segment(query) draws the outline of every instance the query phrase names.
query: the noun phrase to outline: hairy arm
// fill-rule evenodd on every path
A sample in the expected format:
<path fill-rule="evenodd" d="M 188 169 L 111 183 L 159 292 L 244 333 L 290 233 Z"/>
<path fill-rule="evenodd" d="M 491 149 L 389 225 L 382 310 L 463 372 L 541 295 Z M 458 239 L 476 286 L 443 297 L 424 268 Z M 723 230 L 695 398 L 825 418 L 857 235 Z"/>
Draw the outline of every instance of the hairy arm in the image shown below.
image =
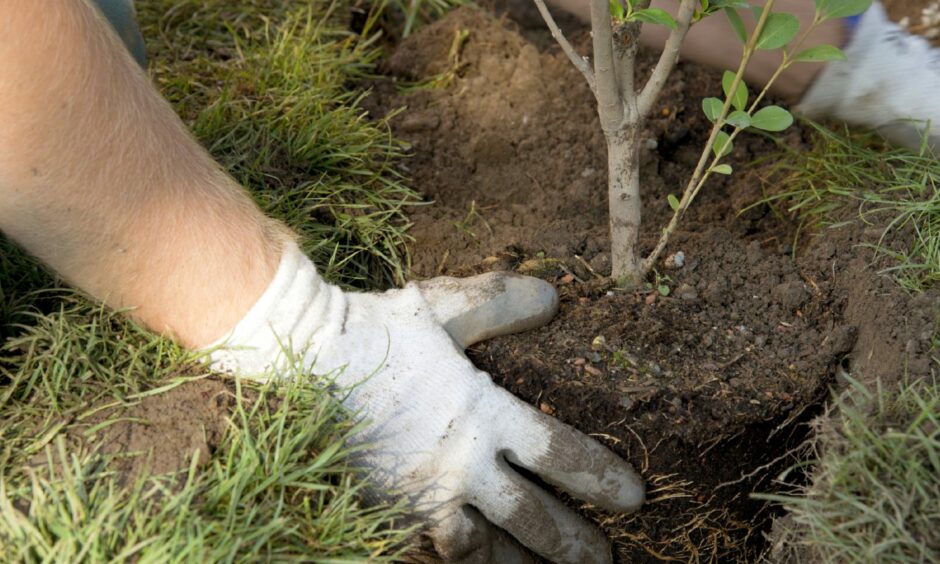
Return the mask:
<path fill-rule="evenodd" d="M 195 140 L 121 44 L 116 35 L 88 0 L 7 0 L 0 3 L 0 167 L 0 229 L 80 289 L 116 308 L 133 308 L 132 315 L 152 329 L 169 334 L 191 347 L 206 345 L 230 330 L 260 296 L 273 276 L 286 231 L 263 215 L 244 190 L 228 176 Z"/>

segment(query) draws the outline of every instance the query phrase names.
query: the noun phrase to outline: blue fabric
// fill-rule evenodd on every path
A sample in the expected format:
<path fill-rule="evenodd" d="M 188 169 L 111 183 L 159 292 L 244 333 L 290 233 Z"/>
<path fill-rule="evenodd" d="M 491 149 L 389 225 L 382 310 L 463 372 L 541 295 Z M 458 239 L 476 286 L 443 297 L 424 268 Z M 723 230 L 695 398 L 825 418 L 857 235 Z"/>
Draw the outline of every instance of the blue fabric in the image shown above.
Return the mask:
<path fill-rule="evenodd" d="M 143 38 L 135 18 L 133 0 L 93 0 L 118 34 L 135 59 L 145 69 L 147 65 L 146 53 Z"/>
<path fill-rule="evenodd" d="M 843 19 L 844 25 L 847 31 L 851 33 L 855 31 L 860 21 L 863 14 L 859 14 L 854 16 L 850 16 Z"/>

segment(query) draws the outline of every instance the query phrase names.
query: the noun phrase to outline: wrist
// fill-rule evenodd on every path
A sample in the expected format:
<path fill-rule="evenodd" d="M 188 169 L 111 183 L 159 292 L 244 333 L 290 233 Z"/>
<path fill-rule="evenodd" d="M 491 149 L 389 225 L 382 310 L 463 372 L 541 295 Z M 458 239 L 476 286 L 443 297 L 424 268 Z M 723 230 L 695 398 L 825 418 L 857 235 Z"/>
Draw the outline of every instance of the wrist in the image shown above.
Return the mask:
<path fill-rule="evenodd" d="M 264 292 L 235 326 L 223 337 L 207 348 L 212 369 L 264 380 L 273 372 L 285 373 L 299 361 L 307 369 L 317 354 L 317 349 L 336 332 L 340 331 L 346 307 L 346 297 L 340 289 L 324 281 L 319 275 L 313 262 L 292 241 L 285 244 L 274 277 Z"/>

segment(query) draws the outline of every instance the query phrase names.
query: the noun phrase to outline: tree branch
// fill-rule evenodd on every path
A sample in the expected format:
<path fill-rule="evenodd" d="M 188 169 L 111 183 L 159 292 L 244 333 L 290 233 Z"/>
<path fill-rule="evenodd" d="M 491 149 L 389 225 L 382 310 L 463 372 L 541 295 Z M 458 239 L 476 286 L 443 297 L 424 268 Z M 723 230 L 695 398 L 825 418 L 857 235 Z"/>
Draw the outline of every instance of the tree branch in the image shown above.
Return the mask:
<path fill-rule="evenodd" d="M 682 0 L 679 9 L 676 21 L 677 25 L 676 29 L 672 30 L 659 59 L 647 82 L 638 96 L 638 110 L 637 119 L 643 120 L 648 117 L 654 104 L 658 99 L 667 80 L 677 62 L 681 45 L 690 27 L 695 8 L 699 4 L 698 0 Z"/>
<path fill-rule="evenodd" d="M 574 66 L 580 71 L 586 80 L 592 92 L 596 93 L 596 83 L 594 75 L 588 63 L 584 57 L 580 56 L 564 35 L 556 23 L 553 17 L 547 8 L 543 0 L 534 0 L 535 3 L 543 19 L 547 25 L 553 37 Z"/>
<path fill-rule="evenodd" d="M 602 127 L 606 135 L 610 136 L 622 126 L 623 114 L 623 109 L 618 90 L 617 77 L 613 65 L 612 24 L 608 0 L 591 0 L 591 16 L 594 62 L 594 73 L 596 81 L 596 96 L 598 104 L 598 111 Z"/>

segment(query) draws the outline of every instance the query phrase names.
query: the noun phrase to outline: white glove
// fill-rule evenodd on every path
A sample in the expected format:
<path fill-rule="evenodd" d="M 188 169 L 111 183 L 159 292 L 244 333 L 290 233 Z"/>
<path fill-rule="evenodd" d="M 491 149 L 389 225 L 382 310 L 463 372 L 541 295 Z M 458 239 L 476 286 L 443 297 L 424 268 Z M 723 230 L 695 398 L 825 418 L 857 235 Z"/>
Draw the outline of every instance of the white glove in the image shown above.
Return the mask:
<path fill-rule="evenodd" d="M 492 383 L 488 375 L 476 369 L 462 352 L 465 347 L 482 339 L 545 324 L 557 310 L 557 296 L 552 286 L 540 280 L 506 273 L 493 273 L 466 279 L 441 278 L 381 294 L 347 293 L 322 281 L 312 263 L 293 245 L 288 246 L 270 287 L 211 357 L 215 367 L 250 377 L 281 370 L 287 360 L 284 348 L 301 352 L 304 367 L 320 375 L 339 370 L 338 385 L 353 386 L 343 403 L 372 423 L 357 439 L 375 446 L 362 459 L 373 472 L 378 486 L 408 497 L 417 515 L 427 523 L 429 534 L 441 556 L 449 561 L 507 562 L 525 560 L 525 553 L 492 526 L 499 527 L 542 556 L 558 562 L 610 562 L 610 548 L 604 536 L 544 490 L 515 471 L 510 464 L 522 467 L 577 497 L 611 511 L 635 511 L 644 501 L 644 484 L 630 466 L 595 441 L 532 408 Z"/>
<path fill-rule="evenodd" d="M 796 109 L 809 117 L 833 117 L 855 125 L 876 129 L 887 138 L 901 145 L 913 148 L 919 147 L 929 120 L 931 127 L 927 143 L 940 151 L 940 49 L 933 48 L 926 39 L 911 34 L 890 20 L 881 4 L 876 1 L 862 16 L 845 50 L 847 61 L 830 62 L 819 74 Z"/>

